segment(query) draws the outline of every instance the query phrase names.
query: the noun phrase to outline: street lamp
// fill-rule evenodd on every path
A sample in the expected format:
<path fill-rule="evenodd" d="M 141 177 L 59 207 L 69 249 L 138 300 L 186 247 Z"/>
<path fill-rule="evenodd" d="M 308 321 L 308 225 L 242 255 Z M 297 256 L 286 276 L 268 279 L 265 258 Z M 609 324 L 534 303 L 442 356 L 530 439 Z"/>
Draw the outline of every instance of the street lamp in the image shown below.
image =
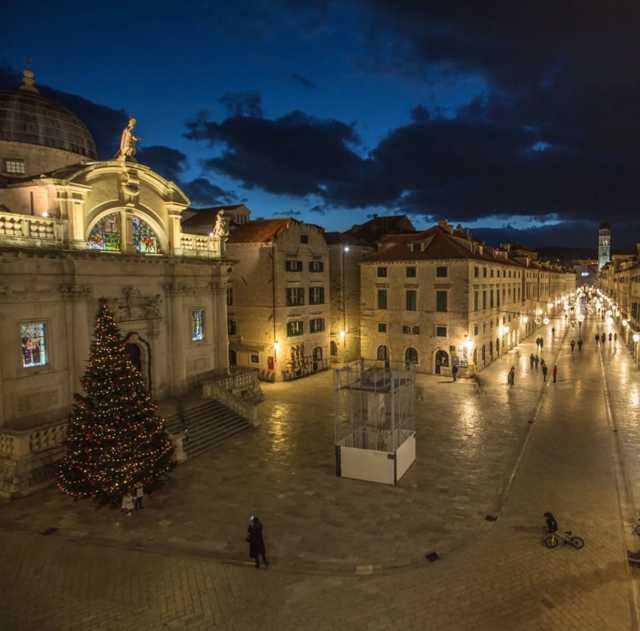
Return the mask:
<path fill-rule="evenodd" d="M 549 319 L 546 315 L 543 320 L 543 324 L 546 325 L 548 325 L 550 320 Z"/>

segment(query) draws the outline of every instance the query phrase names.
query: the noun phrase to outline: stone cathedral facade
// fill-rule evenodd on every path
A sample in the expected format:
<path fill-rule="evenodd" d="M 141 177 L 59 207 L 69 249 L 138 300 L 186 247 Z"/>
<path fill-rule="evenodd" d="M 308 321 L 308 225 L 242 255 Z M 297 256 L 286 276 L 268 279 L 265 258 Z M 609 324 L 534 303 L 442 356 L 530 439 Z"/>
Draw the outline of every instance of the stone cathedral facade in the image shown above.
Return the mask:
<path fill-rule="evenodd" d="M 228 350 L 226 288 L 231 264 L 225 258 L 226 227 L 218 226 L 207 236 L 182 232 L 181 216 L 191 202 L 176 185 L 135 160 L 135 139 L 131 122 L 117 159 L 96 161 L 95 144 L 86 126 L 70 112 L 40 95 L 28 70 L 21 85 L 16 91 L 0 93 L 0 349 L 0 495 L 11 496 L 26 473 L 20 471 L 20 453 L 28 450 L 33 457 L 61 445 L 74 392 L 78 391 L 88 356 L 99 300 L 108 300 L 126 338 L 126 348 L 155 399 L 181 395 L 200 379 L 228 370 Z"/>

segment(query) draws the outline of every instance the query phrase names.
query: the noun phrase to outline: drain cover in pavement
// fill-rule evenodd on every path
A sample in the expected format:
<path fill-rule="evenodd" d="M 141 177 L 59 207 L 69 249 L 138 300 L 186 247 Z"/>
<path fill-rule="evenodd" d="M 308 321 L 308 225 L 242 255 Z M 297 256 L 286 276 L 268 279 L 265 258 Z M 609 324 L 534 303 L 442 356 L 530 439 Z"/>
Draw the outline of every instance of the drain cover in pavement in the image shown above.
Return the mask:
<path fill-rule="evenodd" d="M 437 552 L 431 552 L 425 554 L 425 559 L 430 562 L 434 562 L 440 559 L 440 557 Z"/>
<path fill-rule="evenodd" d="M 58 528 L 54 527 L 50 527 L 40 533 L 41 535 L 45 536 L 50 535 L 58 531 Z"/>

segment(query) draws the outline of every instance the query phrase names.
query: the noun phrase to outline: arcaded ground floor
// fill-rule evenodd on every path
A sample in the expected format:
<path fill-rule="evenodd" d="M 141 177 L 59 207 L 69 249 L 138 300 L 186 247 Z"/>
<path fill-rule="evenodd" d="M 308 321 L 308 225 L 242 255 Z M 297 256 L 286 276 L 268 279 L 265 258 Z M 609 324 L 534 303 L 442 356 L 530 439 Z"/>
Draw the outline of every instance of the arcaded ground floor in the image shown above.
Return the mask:
<path fill-rule="evenodd" d="M 167 489 L 148 498 L 144 509 L 130 518 L 80 502 L 75 503 L 51 490 L 0 506 L 0 628 L 9 630 L 274 629 L 459 629 L 622 630 L 636 628 L 635 578 L 625 564 L 625 548 L 640 545 L 632 539 L 627 521 L 634 515 L 640 474 L 639 375 L 623 346 L 594 347 L 595 324 L 585 323 L 585 348 L 572 354 L 562 325 L 557 320 L 555 340 L 548 325 L 543 356 L 550 366 L 558 362 L 558 382 L 544 384 L 541 371 L 529 367 L 530 340 L 482 371 L 477 382 L 418 375 L 417 462 L 396 488 L 336 478 L 333 445 L 333 419 L 337 411 L 329 371 L 300 381 L 266 385 L 261 426 L 229 442 L 224 449 L 180 466 Z M 271 568 L 257 571 L 246 561 L 245 524 L 252 509 L 262 515 Z M 544 510 L 554 511 L 563 527 L 573 529 L 588 541 L 583 550 L 543 548 L 541 541 Z M 515 387 L 506 386 L 506 373 L 512 364 L 517 367 Z M 441 559 L 429 564 L 423 554 L 436 550 Z"/>

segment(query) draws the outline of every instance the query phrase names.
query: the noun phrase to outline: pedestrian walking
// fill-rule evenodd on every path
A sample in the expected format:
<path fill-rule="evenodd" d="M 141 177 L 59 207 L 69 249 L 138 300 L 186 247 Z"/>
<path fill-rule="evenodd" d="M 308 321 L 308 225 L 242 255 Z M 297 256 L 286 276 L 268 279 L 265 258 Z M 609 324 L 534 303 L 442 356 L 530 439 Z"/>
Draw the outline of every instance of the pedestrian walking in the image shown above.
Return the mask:
<path fill-rule="evenodd" d="M 535 358 L 533 353 L 531 353 L 530 356 L 530 368 L 533 369 L 535 362 Z"/>
<path fill-rule="evenodd" d="M 545 383 L 547 380 L 548 369 L 547 365 L 546 365 L 543 360 L 542 365 L 542 367 L 543 379 Z"/>
<path fill-rule="evenodd" d="M 121 506 L 122 511 L 126 513 L 129 516 L 131 516 L 134 509 L 134 498 L 132 490 L 128 490 L 122 497 Z"/>
<path fill-rule="evenodd" d="M 595 337 L 595 342 L 597 346 L 598 344 L 600 339 L 598 334 L 596 334 Z"/>
<path fill-rule="evenodd" d="M 516 367 L 512 366 L 509 371 L 508 376 L 508 385 L 512 387 L 515 383 L 515 368 Z"/>
<path fill-rule="evenodd" d="M 555 335 L 555 329 L 556 328 L 552 327 L 552 337 L 556 336 Z"/>
<path fill-rule="evenodd" d="M 577 343 L 578 345 L 578 349 L 581 353 L 583 342 L 583 340 L 581 339 L 579 339 Z"/>
<path fill-rule="evenodd" d="M 142 482 L 138 481 L 135 485 L 135 510 L 139 510 L 143 508 L 144 488 Z"/>
<path fill-rule="evenodd" d="M 452 368 L 452 372 L 453 382 L 457 382 L 458 366 L 455 364 L 453 364 Z"/>
<path fill-rule="evenodd" d="M 540 359 L 538 355 L 536 353 L 535 358 L 535 365 L 536 371 L 538 368 Z"/>
<path fill-rule="evenodd" d="M 255 562 L 256 569 L 259 569 L 260 565 L 260 557 L 267 568 L 269 564 L 266 556 L 266 552 L 263 534 L 263 525 L 255 513 L 252 513 L 250 517 L 248 528 L 248 532 L 246 540 L 249 544 L 249 552 L 250 556 Z"/>
<path fill-rule="evenodd" d="M 540 341 L 540 350 L 542 351 L 544 344 L 544 340 L 541 336 Z"/>
<path fill-rule="evenodd" d="M 571 351 L 572 353 L 574 352 L 575 344 L 576 344 L 575 340 L 572 339 L 570 342 Z"/>
<path fill-rule="evenodd" d="M 609 332 L 608 339 L 611 344 L 612 340 L 613 336 L 611 332 Z"/>
<path fill-rule="evenodd" d="M 554 385 L 557 381 L 557 364 L 554 364 L 552 371 L 552 376 Z"/>

